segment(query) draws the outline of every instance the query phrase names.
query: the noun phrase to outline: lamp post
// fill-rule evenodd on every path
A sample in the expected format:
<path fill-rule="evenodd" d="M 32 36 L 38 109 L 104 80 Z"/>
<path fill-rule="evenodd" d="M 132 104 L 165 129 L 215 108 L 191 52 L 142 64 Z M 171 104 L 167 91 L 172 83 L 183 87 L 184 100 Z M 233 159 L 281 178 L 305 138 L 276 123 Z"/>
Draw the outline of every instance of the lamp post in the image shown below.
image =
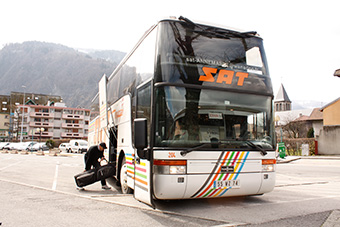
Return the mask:
<path fill-rule="evenodd" d="M 44 132 L 45 129 L 43 128 L 38 128 L 37 130 L 39 133 L 40 134 L 39 143 L 41 142 L 42 132 Z"/>
<path fill-rule="evenodd" d="M 22 88 L 24 88 L 24 96 L 23 100 L 22 115 L 21 130 L 20 141 L 22 144 L 23 136 L 23 128 L 24 114 L 25 97 L 25 90 L 26 86 L 22 85 Z"/>

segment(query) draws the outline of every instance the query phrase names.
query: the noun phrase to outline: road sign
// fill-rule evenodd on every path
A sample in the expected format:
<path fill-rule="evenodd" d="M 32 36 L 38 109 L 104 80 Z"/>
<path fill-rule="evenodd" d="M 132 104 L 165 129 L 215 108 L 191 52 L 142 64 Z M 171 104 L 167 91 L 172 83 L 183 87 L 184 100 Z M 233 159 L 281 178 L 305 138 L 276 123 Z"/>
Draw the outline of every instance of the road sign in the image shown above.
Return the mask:
<path fill-rule="evenodd" d="M 285 158 L 286 154 L 286 149 L 285 144 L 284 142 L 280 142 L 279 144 L 278 142 L 278 150 L 280 158 Z"/>

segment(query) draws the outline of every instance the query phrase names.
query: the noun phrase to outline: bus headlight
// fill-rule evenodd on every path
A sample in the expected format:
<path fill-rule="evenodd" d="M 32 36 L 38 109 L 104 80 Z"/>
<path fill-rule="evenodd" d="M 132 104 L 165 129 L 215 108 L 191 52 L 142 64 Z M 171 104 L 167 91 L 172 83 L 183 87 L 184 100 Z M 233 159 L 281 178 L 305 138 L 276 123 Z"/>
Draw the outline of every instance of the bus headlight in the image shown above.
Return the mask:
<path fill-rule="evenodd" d="M 170 174 L 185 174 L 186 172 L 186 166 L 170 166 Z"/>
<path fill-rule="evenodd" d="M 265 172 L 271 172 L 275 171 L 276 160 L 274 159 L 266 159 L 262 160 L 262 171 Z"/>
<path fill-rule="evenodd" d="M 154 160 L 153 164 L 154 166 L 154 173 L 157 174 L 186 174 L 186 164 L 187 164 L 186 160 Z"/>

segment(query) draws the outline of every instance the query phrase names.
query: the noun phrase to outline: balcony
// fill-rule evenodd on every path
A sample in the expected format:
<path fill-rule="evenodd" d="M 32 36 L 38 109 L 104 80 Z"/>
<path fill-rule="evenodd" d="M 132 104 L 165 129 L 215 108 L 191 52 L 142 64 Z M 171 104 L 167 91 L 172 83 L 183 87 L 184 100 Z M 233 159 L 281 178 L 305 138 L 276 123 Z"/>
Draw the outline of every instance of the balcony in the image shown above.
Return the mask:
<path fill-rule="evenodd" d="M 31 127 L 37 127 L 42 128 L 40 127 L 46 128 L 50 128 L 54 126 L 54 124 L 49 122 L 30 122 L 29 125 Z"/>
<path fill-rule="evenodd" d="M 84 119 L 84 115 L 72 114 L 62 114 L 62 118 L 65 119 L 79 120 L 83 120 Z"/>
<path fill-rule="evenodd" d="M 82 133 L 64 132 L 62 134 L 61 132 L 61 137 L 66 138 L 83 138 L 84 136 L 84 134 Z"/>
<path fill-rule="evenodd" d="M 43 131 L 45 132 L 41 132 L 41 135 L 40 132 L 33 132 L 33 135 L 32 132 L 29 132 L 29 136 L 32 137 L 30 136 L 39 137 L 41 136 L 41 138 L 46 138 L 46 137 L 48 138 L 53 137 L 53 132 L 47 132 Z"/>
<path fill-rule="evenodd" d="M 75 123 L 62 123 L 62 128 L 75 129 L 83 129 L 84 127 L 84 125 L 83 124 Z"/>
<path fill-rule="evenodd" d="M 28 115 L 30 115 L 30 117 L 39 118 L 54 118 L 54 113 L 50 113 L 36 112 L 32 112 Z"/>

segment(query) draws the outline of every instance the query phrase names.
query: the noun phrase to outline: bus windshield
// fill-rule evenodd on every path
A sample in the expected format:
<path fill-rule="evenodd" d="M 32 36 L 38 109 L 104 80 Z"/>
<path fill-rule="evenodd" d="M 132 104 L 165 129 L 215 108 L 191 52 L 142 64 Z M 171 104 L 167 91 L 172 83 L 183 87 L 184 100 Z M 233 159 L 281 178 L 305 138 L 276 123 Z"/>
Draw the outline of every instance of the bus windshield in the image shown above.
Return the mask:
<path fill-rule="evenodd" d="M 174 86 L 161 86 L 156 88 L 155 135 L 155 146 L 162 147 L 175 147 L 188 148 L 204 144 L 211 144 L 211 146 L 205 146 L 204 149 L 209 148 L 243 149 L 248 150 L 252 148 L 249 144 L 255 144 L 264 149 L 273 149 L 274 145 L 274 141 L 272 119 L 272 98 L 268 96 L 258 95 L 252 95 L 240 93 L 207 89 L 196 89 Z"/>

